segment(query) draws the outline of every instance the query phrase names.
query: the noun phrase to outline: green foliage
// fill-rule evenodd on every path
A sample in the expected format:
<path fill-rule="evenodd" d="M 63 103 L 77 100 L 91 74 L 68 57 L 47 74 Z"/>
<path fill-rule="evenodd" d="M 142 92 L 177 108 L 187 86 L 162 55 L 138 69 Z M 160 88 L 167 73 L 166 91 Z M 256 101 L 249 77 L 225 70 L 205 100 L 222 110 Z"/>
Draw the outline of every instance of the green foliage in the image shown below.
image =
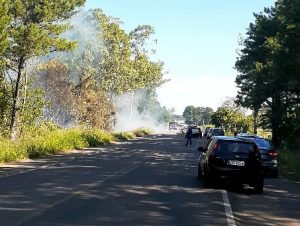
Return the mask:
<path fill-rule="evenodd" d="M 232 99 L 229 99 L 223 103 L 222 106 L 217 109 L 217 111 L 212 114 L 212 123 L 217 127 L 222 127 L 225 131 L 227 135 L 231 135 L 235 132 L 250 132 L 253 130 L 252 123 L 253 120 L 251 116 L 246 116 L 244 112 L 240 107 L 236 106 L 236 105 Z"/>
<path fill-rule="evenodd" d="M 149 57 L 148 52 L 146 49 L 146 42 L 154 31 L 152 27 L 148 25 L 141 25 L 128 34 L 120 27 L 121 23 L 119 19 L 107 16 L 103 11 L 99 9 L 91 10 L 87 18 L 95 24 L 101 32 L 101 39 L 102 43 L 99 54 L 102 58 L 99 64 L 95 67 L 97 70 L 97 80 L 103 89 L 110 93 L 120 94 L 126 92 L 130 92 L 146 88 L 157 87 L 163 82 L 162 77 L 162 62 L 152 62 Z"/>
<path fill-rule="evenodd" d="M 143 137 L 143 136 L 152 134 L 152 131 L 146 128 L 139 128 L 132 131 L 132 133 L 137 137 Z"/>
<path fill-rule="evenodd" d="M 11 16 L 8 14 L 9 6 L 10 1 L 6 0 L 0 0 L 0 72 L 5 63 L 4 56 L 9 45 L 8 35 L 7 28 L 10 23 L 11 19 Z"/>
<path fill-rule="evenodd" d="M 190 124 L 191 123 L 204 124 L 208 124 L 211 122 L 211 118 L 213 111 L 213 109 L 209 107 L 201 107 L 187 106 L 184 111 L 183 113 L 183 117 L 184 117 L 186 123 Z"/>
<path fill-rule="evenodd" d="M 300 154 L 299 150 L 297 151 L 293 151 L 283 150 L 279 152 L 279 165 L 280 173 L 285 176 L 291 179 L 295 180 L 300 181 L 300 163 L 299 165 L 300 159 Z"/>
<path fill-rule="evenodd" d="M 300 47 L 300 20 L 299 16 L 300 12 L 300 6 L 299 1 L 289 0 L 278 0 L 273 8 L 265 9 L 263 13 L 255 14 L 256 23 L 251 23 L 247 32 L 247 36 L 242 42 L 242 47 L 239 58 L 236 63 L 236 68 L 239 72 L 236 81 L 239 89 L 238 98 L 238 103 L 245 107 L 250 107 L 258 116 L 258 111 L 263 108 L 263 127 L 272 129 L 272 135 L 273 143 L 277 146 L 282 145 L 284 141 L 293 136 L 297 136 L 299 129 L 299 123 L 295 124 L 300 118 L 298 109 L 300 101 L 300 80 L 299 73 L 300 65 L 299 61 Z"/>
<path fill-rule="evenodd" d="M 78 129 L 73 129 L 69 130 L 54 130 L 43 136 L 36 136 L 31 139 L 27 138 L 21 142 L 25 144 L 29 159 L 30 158 L 42 156 L 63 152 L 74 149 L 80 149 L 86 147 L 88 144 L 83 135 L 82 131 Z"/>
<path fill-rule="evenodd" d="M 125 141 L 135 138 L 135 134 L 131 132 L 126 132 L 127 131 L 123 132 L 115 133 L 113 134 L 116 140 Z"/>
<path fill-rule="evenodd" d="M 18 160 L 27 159 L 28 157 L 26 146 L 21 143 L 14 143 L 7 139 L 0 138 L 0 163 L 6 163 Z"/>
<path fill-rule="evenodd" d="M 144 128 L 140 128 L 133 131 L 128 131 L 112 134 L 106 131 L 95 129 L 76 128 L 63 130 L 58 128 L 55 124 L 48 122 L 42 124 L 38 127 L 32 128 L 31 133 L 27 132 L 27 135 L 17 141 L 13 142 L 11 140 L 5 139 L 0 137 L 0 163 L 6 163 L 29 158 L 34 158 L 69 151 L 75 149 L 82 149 L 88 147 L 92 147 L 111 143 L 115 140 L 122 141 L 132 139 L 137 136 L 141 137 L 152 133 L 151 130 Z"/>
<path fill-rule="evenodd" d="M 90 129 L 92 130 L 87 130 L 84 135 L 85 140 L 89 143 L 87 144 L 92 147 L 101 145 L 105 144 L 110 143 L 114 140 L 114 136 L 110 133 L 106 131 L 95 129 Z"/>
<path fill-rule="evenodd" d="M 26 66 L 29 60 L 34 57 L 41 56 L 54 51 L 66 51 L 75 48 L 76 42 L 69 41 L 60 35 L 67 30 L 68 24 L 64 21 L 76 13 L 75 9 L 83 5 L 85 0 L 74 0 L 70 1 L 62 0 L 51 2 L 44 0 L 39 1 L 29 0 L 23 1 L 17 0 L 15 1 L 8 1 L 9 4 L 7 5 L 1 1 L 0 4 L 4 5 L 4 11 L 8 16 L 3 18 L 9 21 L 7 25 L 2 23 L 3 16 L 2 7 L 0 13 L 0 35 L 4 37 L 4 42 L 1 41 L 0 45 L 6 45 L 5 52 L 0 55 L 2 60 L 5 64 L 6 73 L 10 73 L 10 81 L 12 89 L 11 114 L 10 128 L 11 132 L 11 138 L 14 139 L 18 136 L 19 124 L 22 124 L 20 117 L 27 100 L 26 93 L 23 97 L 23 104 L 20 99 L 23 90 L 26 90 L 27 82 Z M 10 42 L 5 42 L 5 36 Z M 7 33 L 2 31 L 7 29 Z"/>

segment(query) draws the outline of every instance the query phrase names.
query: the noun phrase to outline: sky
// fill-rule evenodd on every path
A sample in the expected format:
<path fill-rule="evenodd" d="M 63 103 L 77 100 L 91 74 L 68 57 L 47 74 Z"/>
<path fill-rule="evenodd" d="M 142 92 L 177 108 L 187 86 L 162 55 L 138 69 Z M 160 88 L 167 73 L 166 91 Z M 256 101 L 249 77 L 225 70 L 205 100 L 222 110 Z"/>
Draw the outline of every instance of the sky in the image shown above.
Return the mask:
<path fill-rule="evenodd" d="M 85 9 L 96 8 L 101 8 L 106 15 L 119 18 L 124 23 L 122 27 L 127 33 L 139 25 L 146 24 L 153 26 L 155 30 L 154 38 L 158 40 L 156 47 L 155 45 L 156 52 L 155 59 L 164 62 L 165 78 L 171 80 L 157 89 L 158 99 L 162 106 L 175 109 L 175 113 L 182 114 L 186 106 L 192 105 L 196 107 L 212 107 L 215 111 L 227 97 L 235 97 L 237 93 L 237 89 L 235 83 L 235 78 L 238 72 L 234 69 L 240 37 L 244 37 L 250 23 L 254 21 L 253 12 L 257 13 L 262 11 L 264 7 L 274 6 L 275 0 L 155 0 L 86 0 Z"/>

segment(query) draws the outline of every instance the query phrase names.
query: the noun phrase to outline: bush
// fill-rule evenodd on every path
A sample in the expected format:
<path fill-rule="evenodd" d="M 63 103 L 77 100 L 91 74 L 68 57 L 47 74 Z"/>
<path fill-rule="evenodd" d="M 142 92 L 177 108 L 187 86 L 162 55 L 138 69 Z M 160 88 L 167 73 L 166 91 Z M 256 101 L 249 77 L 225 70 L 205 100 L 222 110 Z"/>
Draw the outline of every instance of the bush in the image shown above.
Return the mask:
<path fill-rule="evenodd" d="M 136 138 L 135 137 L 135 135 L 131 132 L 121 132 L 119 133 L 115 133 L 113 134 L 116 140 L 122 141 L 126 141 L 132 139 Z"/>
<path fill-rule="evenodd" d="M 288 178 L 295 180 L 300 181 L 300 163 L 299 165 L 300 159 L 300 152 L 294 152 L 286 150 L 279 152 L 279 168 L 281 173 Z"/>
<path fill-rule="evenodd" d="M 24 136 L 19 140 L 14 142 L 0 137 L 0 163 L 5 163 L 30 158 L 40 157 L 76 149 L 81 149 L 87 147 L 92 147 L 107 144 L 112 142 L 115 140 L 127 140 L 132 139 L 136 136 L 140 137 L 152 133 L 149 129 L 140 128 L 130 132 L 123 132 L 112 134 L 106 131 L 95 129 L 90 129 L 76 128 L 63 130 L 51 125 L 43 125 L 39 128 L 36 128 Z"/>
<path fill-rule="evenodd" d="M 1 139 L 0 142 L 0 163 L 5 163 L 14 161 L 18 160 L 27 159 L 28 157 L 26 149 L 22 144 L 10 141 L 11 140 Z"/>
<path fill-rule="evenodd" d="M 28 154 L 30 158 L 48 155 L 66 151 L 74 149 L 81 149 L 88 146 L 88 142 L 84 138 L 83 132 L 79 129 L 72 129 L 66 130 L 56 129 L 58 130 L 53 130 L 47 133 L 43 136 L 34 136 L 31 138 L 24 138 L 22 142 L 26 147 Z"/>
<path fill-rule="evenodd" d="M 89 146 L 94 147 L 99 145 L 103 145 L 111 142 L 114 141 L 114 136 L 110 133 L 106 131 L 95 129 L 91 129 L 93 130 L 87 130 L 84 135 L 85 140 L 87 141 Z"/>
<path fill-rule="evenodd" d="M 142 137 L 146 135 L 149 135 L 153 132 L 149 129 L 145 128 L 139 128 L 137 129 L 136 129 L 132 131 L 135 136 L 138 137 Z"/>

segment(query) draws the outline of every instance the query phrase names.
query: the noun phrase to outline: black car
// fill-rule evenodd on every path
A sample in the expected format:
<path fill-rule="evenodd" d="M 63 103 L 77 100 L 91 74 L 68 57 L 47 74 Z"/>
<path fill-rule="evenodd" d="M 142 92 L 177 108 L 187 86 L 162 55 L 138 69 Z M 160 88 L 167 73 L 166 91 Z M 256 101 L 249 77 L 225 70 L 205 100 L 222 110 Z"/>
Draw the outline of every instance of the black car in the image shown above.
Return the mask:
<path fill-rule="evenodd" d="M 257 145 L 260 152 L 263 163 L 263 167 L 264 173 L 265 175 L 274 177 L 278 177 L 278 154 L 271 142 L 268 140 L 256 135 L 246 134 L 240 134 L 242 135 L 238 135 L 238 137 L 244 139 L 253 140 L 256 144 Z"/>
<path fill-rule="evenodd" d="M 205 148 L 199 147 L 200 154 L 198 166 L 198 179 L 202 178 L 204 186 L 208 186 L 225 181 L 234 184 L 247 184 L 253 187 L 256 193 L 262 193 L 263 191 L 264 181 L 261 157 L 257 145 L 252 141 L 232 137 L 222 136 L 214 136 L 208 143 Z"/>

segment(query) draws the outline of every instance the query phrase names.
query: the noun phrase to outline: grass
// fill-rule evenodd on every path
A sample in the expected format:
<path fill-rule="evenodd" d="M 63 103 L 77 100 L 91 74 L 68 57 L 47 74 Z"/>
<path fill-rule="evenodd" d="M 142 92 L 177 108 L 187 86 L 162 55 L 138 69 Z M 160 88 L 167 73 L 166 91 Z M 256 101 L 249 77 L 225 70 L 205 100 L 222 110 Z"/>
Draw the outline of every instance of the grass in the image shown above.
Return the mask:
<path fill-rule="evenodd" d="M 279 166 L 280 174 L 292 180 L 299 181 L 300 181 L 300 152 L 298 151 L 299 152 L 294 151 L 294 152 L 286 150 L 284 150 L 279 152 Z"/>
<path fill-rule="evenodd" d="M 133 131 L 114 133 L 110 133 L 106 131 L 95 129 L 90 129 L 88 130 L 80 128 L 68 129 L 62 130 L 64 129 L 53 128 L 49 129 L 41 128 L 43 129 L 37 130 L 33 133 L 23 137 L 19 140 L 14 142 L 8 139 L 0 138 L 0 163 L 7 163 L 24 159 L 40 157 L 68 151 L 76 149 L 80 149 L 108 144 L 114 141 L 123 141 L 132 139 L 136 137 L 140 137 L 151 134 L 150 130 L 143 128 L 137 129 Z"/>
<path fill-rule="evenodd" d="M 122 141 L 126 141 L 132 139 L 134 139 L 136 137 L 134 133 L 129 131 L 127 131 L 123 132 L 115 133 L 113 134 L 116 140 Z"/>

